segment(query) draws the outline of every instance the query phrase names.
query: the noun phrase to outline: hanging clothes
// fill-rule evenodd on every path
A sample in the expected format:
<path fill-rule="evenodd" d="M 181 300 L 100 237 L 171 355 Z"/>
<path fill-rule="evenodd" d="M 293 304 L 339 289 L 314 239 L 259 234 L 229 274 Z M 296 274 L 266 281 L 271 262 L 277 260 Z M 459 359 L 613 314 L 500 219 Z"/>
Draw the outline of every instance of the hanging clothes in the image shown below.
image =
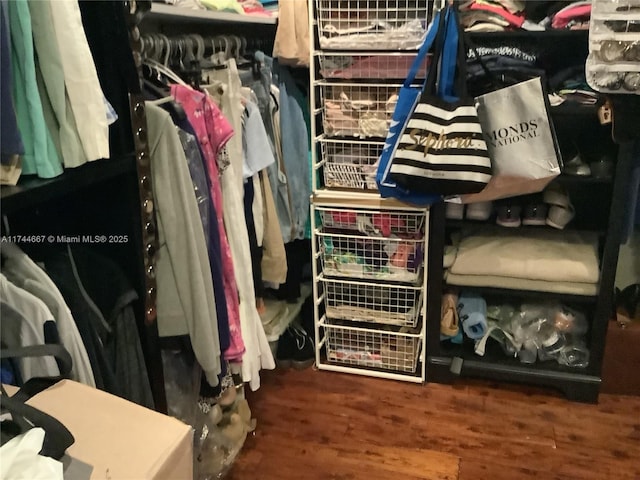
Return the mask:
<path fill-rule="evenodd" d="M 91 161 L 103 158 L 109 158 L 110 154 L 109 145 L 109 129 L 107 119 L 107 109 L 95 66 L 83 27 L 79 6 L 77 0 L 57 0 L 54 9 L 52 4 L 50 11 L 59 51 L 64 53 L 61 57 L 65 83 L 79 135 L 87 160 Z"/>
<path fill-rule="evenodd" d="M 158 229 L 160 246 L 156 261 L 158 294 L 157 299 L 158 325 L 159 335 L 163 337 L 189 335 L 194 352 L 209 384 L 215 387 L 218 383 L 218 376 L 221 372 L 220 352 L 212 277 L 204 234 L 184 152 L 174 125 L 169 114 L 160 108 L 147 102 L 146 110 L 149 133 L 149 141 L 154 191 L 157 204 Z"/>
<path fill-rule="evenodd" d="M 51 178 L 60 175 L 63 170 L 55 147 L 45 123 L 42 105 L 36 79 L 32 29 L 29 8 L 26 0 L 18 0 L 8 2 L 12 52 L 13 93 L 19 130 L 24 144 L 25 152 L 22 158 L 22 174 L 35 174 L 44 178 Z"/>
<path fill-rule="evenodd" d="M 4 275 L 0 273 L 0 313 L 2 317 L 0 324 L 0 330 L 3 346 L 10 348 L 23 346 L 42 345 L 48 343 L 59 343 L 59 337 L 53 316 L 46 306 L 40 299 L 9 282 Z M 60 376 L 60 372 L 55 359 L 48 357 L 28 357 L 19 359 L 20 376 L 24 382 L 34 377 Z"/>
<path fill-rule="evenodd" d="M 24 154 L 24 147 L 18 127 L 14 103 L 12 97 L 13 83 L 13 77 L 11 53 L 11 39 L 9 30 L 8 3 L 3 0 L 0 4 L 0 66 L 0 133 L 1 143 L 0 162 L 3 168 L 5 167 L 9 168 L 19 162 L 19 156 Z"/>
<path fill-rule="evenodd" d="M 275 363 L 256 306 L 254 285 L 251 265 L 242 259 L 251 258 L 248 235 L 244 213 L 242 166 L 242 135 L 238 133 L 229 140 L 228 151 L 230 165 L 221 179 L 225 205 L 224 213 L 227 230 L 231 243 L 231 249 L 236 267 L 240 301 L 242 330 L 247 352 L 242 360 L 243 377 L 254 391 L 260 387 L 259 369 L 275 369 Z M 225 85 L 222 89 L 220 85 L 207 91 L 218 100 L 224 114 L 231 122 L 236 132 L 242 132 L 242 116 L 244 109 L 242 102 L 241 83 L 235 61 L 231 59 L 225 63 L 227 68 L 211 71 L 211 79 Z"/>
<path fill-rule="evenodd" d="M 56 35 L 51 12 L 52 4 L 47 0 L 28 3 L 31 19 L 35 49 L 38 60 L 36 64 L 36 72 L 47 126 L 65 167 L 75 167 L 86 163 L 86 159 L 65 85 L 65 78 L 62 63 L 62 58 L 56 39 Z"/>
<path fill-rule="evenodd" d="M 12 283 L 42 300 L 53 315 L 59 335 L 61 343 L 69 353 L 73 362 L 72 369 L 70 374 L 72 379 L 90 386 L 96 387 L 93 373 L 87 352 L 73 317 L 60 292 L 48 275 L 15 244 L 5 243 L 2 246 L 2 255 L 5 259 L 3 267 L 3 272 Z"/>
<path fill-rule="evenodd" d="M 223 288 L 226 300 L 230 329 L 241 331 L 243 335 L 244 347 L 248 348 L 244 336 L 245 329 L 241 322 L 240 305 L 240 298 L 236 281 L 235 264 L 231 250 L 224 219 L 225 206 L 223 201 L 217 157 L 221 152 L 233 133 L 232 128 L 224 118 L 216 105 L 211 102 L 204 93 L 195 91 L 185 85 L 172 85 L 171 89 L 173 97 L 181 104 L 196 135 L 203 153 L 205 166 L 209 177 L 209 187 L 217 224 L 224 279 Z"/>

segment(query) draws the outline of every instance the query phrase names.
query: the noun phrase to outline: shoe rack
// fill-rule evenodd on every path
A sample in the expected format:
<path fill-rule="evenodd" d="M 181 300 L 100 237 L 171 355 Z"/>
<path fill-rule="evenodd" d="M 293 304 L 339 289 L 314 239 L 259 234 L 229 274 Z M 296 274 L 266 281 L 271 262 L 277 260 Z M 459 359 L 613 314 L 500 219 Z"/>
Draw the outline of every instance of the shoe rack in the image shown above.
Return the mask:
<path fill-rule="evenodd" d="M 537 197 L 516 197 L 494 202 L 493 208 L 482 211 L 459 205 L 435 205 L 431 211 L 431 225 L 429 275 L 432 284 L 427 303 L 428 320 L 427 335 L 427 376 L 430 382 L 453 383 L 460 377 L 478 377 L 497 381 L 531 384 L 559 390 L 570 400 L 597 403 L 602 377 L 602 364 L 608 324 L 613 312 L 614 285 L 620 244 L 623 239 L 625 204 L 629 202 L 629 179 L 634 156 L 638 151 L 638 146 L 631 143 L 613 143 L 611 125 L 600 124 L 597 105 L 581 105 L 568 103 L 550 109 L 564 161 L 561 174 Z M 464 229 L 488 229 L 533 238 L 542 231 L 551 236 L 568 233 L 598 237 L 599 279 L 591 294 L 552 293 L 532 289 L 502 288 L 448 284 L 443 266 L 446 240 Z M 494 304 L 502 305 L 553 301 L 584 313 L 589 324 L 585 340 L 589 353 L 588 366 L 567 366 L 551 360 L 526 363 L 506 354 L 496 340 L 488 339 L 484 356 L 478 356 L 474 350 L 474 341 L 467 339 L 458 344 L 440 339 L 442 294 L 451 287 L 481 296 Z M 484 46 L 517 45 L 534 46 L 545 55 L 546 62 L 557 70 L 565 66 L 567 61 L 578 62 L 587 57 L 588 35 L 586 31 L 551 31 L 531 32 L 515 31 L 492 33 L 472 34 L 475 43 Z"/>
<path fill-rule="evenodd" d="M 396 0 L 390 3 L 371 0 L 309 0 L 311 43 L 310 77 L 312 114 L 311 118 L 313 177 L 314 188 L 311 203 L 316 365 L 320 369 L 420 383 L 426 381 L 427 283 L 430 211 L 380 197 L 375 183 L 376 163 L 382 149 L 400 87 L 421 43 L 433 3 L 426 0 Z"/>

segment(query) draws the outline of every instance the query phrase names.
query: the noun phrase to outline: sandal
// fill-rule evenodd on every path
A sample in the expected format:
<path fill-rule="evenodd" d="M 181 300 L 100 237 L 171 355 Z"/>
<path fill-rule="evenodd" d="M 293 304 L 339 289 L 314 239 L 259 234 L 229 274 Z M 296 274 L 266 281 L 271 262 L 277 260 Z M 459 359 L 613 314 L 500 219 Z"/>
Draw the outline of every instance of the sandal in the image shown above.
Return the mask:
<path fill-rule="evenodd" d="M 463 339 L 462 334 L 460 329 L 459 318 L 457 310 L 457 295 L 453 293 L 443 294 L 442 307 L 442 312 L 440 326 L 440 337 L 441 341 L 445 340 L 449 340 L 453 343 L 461 344 Z"/>

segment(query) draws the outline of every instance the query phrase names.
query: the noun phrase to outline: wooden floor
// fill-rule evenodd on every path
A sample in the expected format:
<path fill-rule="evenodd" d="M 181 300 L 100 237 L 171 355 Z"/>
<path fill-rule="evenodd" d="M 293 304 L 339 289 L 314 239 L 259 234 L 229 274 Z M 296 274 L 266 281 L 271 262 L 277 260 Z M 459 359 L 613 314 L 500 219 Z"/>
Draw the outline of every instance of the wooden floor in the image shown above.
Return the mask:
<path fill-rule="evenodd" d="M 468 381 L 452 386 L 429 384 L 424 386 L 307 369 L 303 371 L 275 371 L 261 373 L 262 385 L 260 391 L 247 393 L 258 426 L 255 434 L 248 439 L 228 478 L 235 480 L 385 480 L 390 479 L 427 480 L 575 480 L 640 480 L 640 397 L 602 395 L 598 406 L 568 402 L 552 391 Z"/>

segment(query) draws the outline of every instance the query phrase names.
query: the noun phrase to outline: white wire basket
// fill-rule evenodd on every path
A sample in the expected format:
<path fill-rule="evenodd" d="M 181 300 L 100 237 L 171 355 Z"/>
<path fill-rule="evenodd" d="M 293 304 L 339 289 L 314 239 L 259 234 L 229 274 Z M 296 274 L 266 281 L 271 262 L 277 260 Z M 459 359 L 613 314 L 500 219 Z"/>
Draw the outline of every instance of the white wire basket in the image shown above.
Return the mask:
<path fill-rule="evenodd" d="M 319 140 L 321 148 L 323 166 L 324 186 L 330 188 L 345 188 L 365 190 L 377 190 L 376 178 L 377 162 L 384 146 L 384 142 L 328 139 L 324 137 Z"/>
<path fill-rule="evenodd" d="M 410 239 L 420 239 L 424 237 L 425 211 L 376 210 L 366 209 L 338 208 L 316 207 L 316 211 L 320 214 L 323 227 L 344 230 L 349 230 L 369 236 L 382 237 L 400 237 Z"/>
<path fill-rule="evenodd" d="M 325 330 L 327 362 L 333 363 L 412 373 L 416 372 L 421 345 L 421 333 L 413 329 L 402 328 L 388 331 L 342 325 L 339 321 L 326 320 L 320 324 Z"/>
<path fill-rule="evenodd" d="M 335 83 L 319 82 L 320 88 L 320 96 L 322 100 L 323 126 L 325 134 L 330 137 L 343 136 L 362 138 L 386 138 L 401 86 L 397 84 L 381 84 Z"/>
<path fill-rule="evenodd" d="M 416 50 L 422 43 L 425 36 L 432 3 L 428 0 L 315 0 L 319 42 L 321 49 L 382 50 Z"/>
<path fill-rule="evenodd" d="M 324 274 L 328 276 L 386 280 L 418 284 L 424 255 L 424 239 L 419 240 L 396 238 L 386 238 L 358 235 L 349 235 L 317 232 L 320 245 L 320 255 Z"/>
<path fill-rule="evenodd" d="M 318 52 L 320 75 L 326 79 L 340 79 L 344 80 L 365 79 L 395 80 L 402 81 L 407 77 L 411 66 L 415 59 L 416 53 L 400 52 L 369 52 L 365 54 L 361 52 Z M 422 79 L 426 78 L 428 62 L 426 58 L 416 73 L 416 79 Z"/>
<path fill-rule="evenodd" d="M 420 317 L 422 305 L 422 287 L 401 285 L 359 282 L 326 278 L 321 275 L 320 279 L 324 286 L 324 298 L 326 317 L 334 319 L 384 324 L 408 327 L 415 327 Z"/>

